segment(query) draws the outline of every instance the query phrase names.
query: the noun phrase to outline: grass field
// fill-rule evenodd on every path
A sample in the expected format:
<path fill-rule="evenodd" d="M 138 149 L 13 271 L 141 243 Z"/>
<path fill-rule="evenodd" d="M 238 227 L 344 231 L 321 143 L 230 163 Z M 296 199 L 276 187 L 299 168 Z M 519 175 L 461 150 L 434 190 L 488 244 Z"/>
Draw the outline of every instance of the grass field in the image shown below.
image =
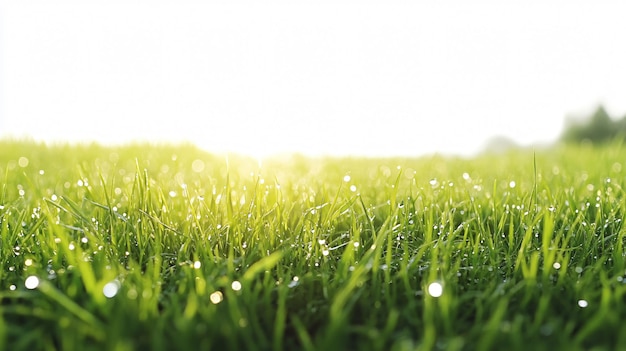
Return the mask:
<path fill-rule="evenodd" d="M 191 146 L 143 145 L 109 148 L 94 145 L 72 146 L 0 141 L 0 344 L 1 350 L 349 350 L 626 350 L 626 275 L 623 220 L 626 213 L 626 148 L 619 144 L 602 147 L 576 146 L 475 157 L 471 159 L 432 157 L 409 159 L 309 159 L 303 157 L 258 161 L 241 157 L 212 156 Z"/>

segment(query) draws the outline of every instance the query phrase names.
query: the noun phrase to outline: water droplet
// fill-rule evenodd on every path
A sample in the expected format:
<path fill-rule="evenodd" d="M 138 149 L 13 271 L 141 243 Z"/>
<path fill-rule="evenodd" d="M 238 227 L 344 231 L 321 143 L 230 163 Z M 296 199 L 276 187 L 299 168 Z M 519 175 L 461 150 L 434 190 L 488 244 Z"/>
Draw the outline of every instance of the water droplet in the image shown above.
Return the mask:
<path fill-rule="evenodd" d="M 553 264 L 553 268 L 557 270 L 561 268 L 561 264 L 558 262 L 554 262 Z"/>
<path fill-rule="evenodd" d="M 289 288 L 293 288 L 299 285 L 299 277 L 295 276 L 293 278 L 288 285 Z"/>
<path fill-rule="evenodd" d="M 31 290 L 36 288 L 38 287 L 40 282 L 39 281 L 38 277 L 34 276 L 29 276 L 25 281 L 25 286 L 26 288 Z"/>
<path fill-rule="evenodd" d="M 127 293 L 127 297 L 132 300 L 136 299 L 138 297 L 138 293 L 136 289 L 132 288 L 130 289 L 129 289 Z"/>
<path fill-rule="evenodd" d="M 12 286 L 11 284 L 9 288 L 11 291 L 15 291 L 17 289 L 16 285 L 12 284 Z"/>
<path fill-rule="evenodd" d="M 516 182 L 514 181 L 510 181 L 509 186 L 511 188 L 515 188 L 516 186 Z"/>
<path fill-rule="evenodd" d="M 18 165 L 23 168 L 27 167 L 29 163 L 29 159 L 25 157 L 20 157 L 18 160 Z"/>
<path fill-rule="evenodd" d="M 355 185 L 351 185 L 350 188 L 350 189 L 352 192 L 356 192 L 357 191 L 357 187 Z"/>
<path fill-rule="evenodd" d="M 328 249 L 324 249 L 322 252 L 323 256 L 327 256 L 329 255 L 329 251 Z"/>
<path fill-rule="evenodd" d="M 345 182 L 349 182 L 351 180 L 351 176 L 350 175 L 346 175 L 343 177 L 343 181 Z"/>
<path fill-rule="evenodd" d="M 588 307 L 588 302 L 586 300 L 582 299 L 580 301 L 579 299 L 577 303 L 579 307 L 584 308 Z"/>
<path fill-rule="evenodd" d="M 210 296 L 210 300 L 213 304 L 217 304 L 223 301 L 223 294 L 219 291 L 214 291 Z"/>
<path fill-rule="evenodd" d="M 242 284 L 238 281 L 233 281 L 231 285 L 231 288 L 235 291 L 240 291 L 242 288 Z"/>
<path fill-rule="evenodd" d="M 443 285 L 438 282 L 434 282 L 428 285 L 428 294 L 436 298 L 442 296 L 443 290 Z"/>
<path fill-rule="evenodd" d="M 103 288 L 103 293 L 105 297 L 110 298 L 114 297 L 118 292 L 121 286 L 120 282 L 117 279 L 106 284 Z"/>
<path fill-rule="evenodd" d="M 193 268 L 196 269 L 197 269 L 201 268 L 202 264 L 200 261 L 195 261 L 193 264 Z"/>
<path fill-rule="evenodd" d="M 201 173 L 205 168 L 205 165 L 203 161 L 199 159 L 197 159 L 192 162 L 192 170 L 197 173 Z"/>
<path fill-rule="evenodd" d="M 578 266 L 578 267 L 575 268 L 575 272 L 579 274 L 583 272 L 583 268 Z"/>

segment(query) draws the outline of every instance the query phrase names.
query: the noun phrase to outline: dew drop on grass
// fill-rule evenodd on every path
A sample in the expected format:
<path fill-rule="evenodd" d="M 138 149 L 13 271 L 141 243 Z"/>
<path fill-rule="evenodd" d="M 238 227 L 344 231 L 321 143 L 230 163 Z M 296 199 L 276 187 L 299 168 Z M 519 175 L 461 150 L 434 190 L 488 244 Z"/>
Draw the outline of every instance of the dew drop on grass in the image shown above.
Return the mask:
<path fill-rule="evenodd" d="M 561 264 L 558 262 L 554 262 L 552 266 L 553 266 L 553 268 L 557 270 L 561 268 Z"/>
<path fill-rule="evenodd" d="M 193 268 L 196 269 L 200 269 L 202 265 L 200 261 L 195 261 L 193 264 Z"/>
<path fill-rule="evenodd" d="M 441 296 L 442 296 L 443 291 L 443 287 L 441 283 L 437 282 L 432 282 L 434 283 L 429 284 L 428 289 L 428 294 L 433 297 L 437 298 Z"/>
<path fill-rule="evenodd" d="M 233 281 L 231 285 L 231 288 L 235 291 L 240 291 L 242 288 L 242 284 L 238 281 Z"/>
<path fill-rule="evenodd" d="M 329 251 L 328 249 L 324 249 L 322 252 L 323 256 L 327 256 L 329 255 Z"/>
<path fill-rule="evenodd" d="M 26 288 L 31 290 L 36 288 L 38 287 L 40 282 L 39 281 L 38 277 L 34 276 L 29 276 L 25 281 L 25 286 Z"/>
<path fill-rule="evenodd" d="M 580 308 L 584 308 L 588 307 L 588 302 L 586 300 L 582 299 L 580 301 L 579 299 L 577 303 Z"/>
<path fill-rule="evenodd" d="M 25 157 L 20 157 L 18 160 L 18 165 L 23 168 L 27 167 L 29 163 L 29 159 Z"/>
<path fill-rule="evenodd" d="M 350 189 L 352 192 L 356 192 L 357 191 L 357 187 L 355 185 L 351 185 L 350 188 Z"/>
<path fill-rule="evenodd" d="M 511 188 L 515 188 L 516 186 L 516 182 L 514 181 L 510 181 L 509 186 Z"/>
<path fill-rule="evenodd" d="M 203 161 L 199 159 L 197 159 L 192 162 L 192 170 L 197 173 L 201 173 L 205 168 L 205 165 Z"/>
<path fill-rule="evenodd" d="M 299 283 L 299 278 L 298 276 L 294 276 L 290 283 L 288 285 L 289 288 L 293 288 L 297 286 Z"/>
<path fill-rule="evenodd" d="M 132 300 L 136 299 L 138 297 L 138 293 L 136 289 L 130 288 L 127 293 L 127 297 Z"/>
<path fill-rule="evenodd" d="M 16 285 L 13 284 L 9 286 L 9 288 L 11 291 L 15 291 L 17 289 Z"/>
<path fill-rule="evenodd" d="M 343 177 L 343 181 L 345 182 L 349 182 L 351 180 L 351 176 L 350 175 L 346 175 Z"/>
<path fill-rule="evenodd" d="M 103 293 L 105 297 L 110 298 L 116 296 L 121 286 L 120 282 L 117 279 L 106 284 L 103 288 Z"/>
<path fill-rule="evenodd" d="M 210 296 L 210 300 L 213 304 L 217 304 L 223 301 L 223 294 L 219 291 L 214 291 Z"/>
<path fill-rule="evenodd" d="M 583 272 L 583 268 L 581 267 L 576 267 L 575 270 L 575 272 L 579 274 Z"/>

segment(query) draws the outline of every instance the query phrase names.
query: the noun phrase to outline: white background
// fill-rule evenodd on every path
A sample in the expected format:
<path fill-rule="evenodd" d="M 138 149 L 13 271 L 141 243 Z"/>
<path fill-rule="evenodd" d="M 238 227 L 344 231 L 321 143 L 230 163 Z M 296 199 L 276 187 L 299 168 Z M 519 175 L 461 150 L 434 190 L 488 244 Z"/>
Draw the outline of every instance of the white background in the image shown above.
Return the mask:
<path fill-rule="evenodd" d="M 445 1 L 218 1 L 0 1 L 1 38 L 0 45 L 0 135 L 51 141 L 98 141 L 109 144 L 141 140 L 177 142 L 187 140 L 213 152 L 233 151 L 262 156 L 273 153 L 298 152 L 307 154 L 414 155 L 434 152 L 468 154 L 481 149 L 489 138 L 502 134 L 521 144 L 554 141 L 561 133 L 566 115 L 586 115 L 601 103 L 617 118 L 626 114 L 626 1 Z"/>

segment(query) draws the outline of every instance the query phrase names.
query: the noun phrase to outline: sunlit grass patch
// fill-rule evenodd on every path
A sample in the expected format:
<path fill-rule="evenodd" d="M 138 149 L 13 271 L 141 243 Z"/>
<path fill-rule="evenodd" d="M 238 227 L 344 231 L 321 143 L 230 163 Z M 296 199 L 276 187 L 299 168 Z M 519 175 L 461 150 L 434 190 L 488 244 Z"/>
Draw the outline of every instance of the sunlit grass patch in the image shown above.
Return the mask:
<path fill-rule="evenodd" d="M 624 259 L 624 163 L 626 152 L 619 144 L 600 148 L 570 147 L 535 153 L 523 151 L 467 159 L 436 157 L 413 159 L 313 159 L 298 157 L 257 160 L 230 155 L 210 155 L 191 146 L 141 145 L 111 148 L 96 146 L 51 146 L 5 141 L 0 149 L 1 192 L 0 199 L 0 348 L 9 349 L 324 349 L 412 350 L 417 349 L 585 349 L 595 346 L 610 349 L 626 347 L 623 304 L 626 291 L 626 270 Z"/>

